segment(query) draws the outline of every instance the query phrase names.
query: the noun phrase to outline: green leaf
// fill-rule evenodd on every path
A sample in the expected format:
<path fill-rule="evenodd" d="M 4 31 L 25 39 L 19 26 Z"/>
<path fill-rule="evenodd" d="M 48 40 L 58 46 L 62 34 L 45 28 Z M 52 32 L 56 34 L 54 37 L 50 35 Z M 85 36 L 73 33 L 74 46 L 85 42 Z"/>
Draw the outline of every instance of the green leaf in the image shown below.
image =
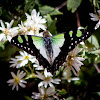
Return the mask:
<path fill-rule="evenodd" d="M 74 98 L 70 96 L 70 97 L 67 98 L 67 100 L 74 100 Z"/>
<path fill-rule="evenodd" d="M 9 60 L 14 53 L 19 50 L 20 49 L 18 49 L 14 47 L 10 44 L 9 43 L 8 41 L 5 45 L 5 49 L 4 50 L 0 50 L 0 60 L 3 61 L 9 61 Z"/>
<path fill-rule="evenodd" d="M 0 7 L 0 17 L 2 14 L 2 7 Z"/>
<path fill-rule="evenodd" d="M 33 5 L 34 7 L 35 1 L 36 0 L 27 0 L 27 3 L 24 8 L 24 12 L 28 12 L 26 11 Z"/>
<path fill-rule="evenodd" d="M 24 96 L 26 100 L 34 100 L 32 98 L 28 96 Z"/>
<path fill-rule="evenodd" d="M 100 55 L 98 55 L 95 59 L 95 63 L 100 63 Z"/>
<path fill-rule="evenodd" d="M 37 77 L 34 73 L 31 73 L 27 74 L 27 75 L 25 79 L 37 78 Z"/>
<path fill-rule="evenodd" d="M 88 38 L 88 41 L 98 49 L 99 48 L 99 44 L 97 39 L 96 36 L 92 35 L 92 36 Z"/>
<path fill-rule="evenodd" d="M 97 93 L 100 97 L 100 92 L 98 92 Z"/>
<path fill-rule="evenodd" d="M 89 53 L 96 54 L 100 54 L 100 49 L 93 51 L 92 51 Z"/>
<path fill-rule="evenodd" d="M 42 15 L 45 15 L 50 14 L 51 16 L 54 15 L 61 15 L 63 13 L 53 7 L 45 5 L 46 6 L 43 6 L 39 7 L 39 10 Z"/>
<path fill-rule="evenodd" d="M 56 28 L 57 17 L 56 19 L 55 17 L 54 21 L 48 13 L 46 19 L 47 19 L 47 23 L 48 29 L 53 35 L 57 33 Z"/>
<path fill-rule="evenodd" d="M 47 19 L 47 26 L 50 26 L 53 21 L 53 20 L 50 15 L 51 14 L 47 14 L 46 21 Z"/>
<path fill-rule="evenodd" d="M 25 20 L 26 16 L 25 18 L 25 14 L 29 9 L 29 11 L 34 8 L 35 4 L 35 0 L 26 0 L 26 4 L 25 5 L 23 14 L 17 24 L 20 23 L 21 19 L 22 21 Z"/>
<path fill-rule="evenodd" d="M 62 90 L 58 92 L 59 93 L 57 94 L 64 95 L 68 92 L 64 89 L 62 89 Z"/>
<path fill-rule="evenodd" d="M 0 46 L 4 51 L 5 47 L 4 44 L 0 41 Z"/>
<path fill-rule="evenodd" d="M 69 11 L 70 9 L 72 13 L 74 13 L 80 5 L 82 1 L 83 0 L 67 0 L 67 8 Z"/>

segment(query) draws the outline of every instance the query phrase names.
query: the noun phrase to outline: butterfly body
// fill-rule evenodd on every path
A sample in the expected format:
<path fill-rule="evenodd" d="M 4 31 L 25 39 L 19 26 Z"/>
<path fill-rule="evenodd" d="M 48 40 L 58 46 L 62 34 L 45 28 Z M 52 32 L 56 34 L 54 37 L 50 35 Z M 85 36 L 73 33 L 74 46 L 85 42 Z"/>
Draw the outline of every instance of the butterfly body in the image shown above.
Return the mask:
<path fill-rule="evenodd" d="M 40 65 L 43 65 L 44 68 L 47 68 L 48 71 L 52 72 L 52 74 L 56 72 L 55 71 L 59 69 L 59 65 L 60 66 L 65 62 L 66 58 L 66 57 L 68 53 L 69 52 L 75 48 L 75 46 L 83 40 L 85 40 L 91 35 L 84 30 L 80 30 L 82 31 L 82 35 L 79 37 L 75 36 L 75 33 L 74 36 L 70 37 L 69 33 L 63 33 L 52 36 L 47 32 L 49 31 L 44 31 L 43 36 L 44 37 L 40 37 L 32 35 L 19 35 L 12 38 L 11 43 L 12 44 L 20 49 L 21 49 L 34 56 L 36 56 L 37 60 L 38 60 Z"/>
<path fill-rule="evenodd" d="M 49 36 L 47 36 L 43 38 L 44 46 L 45 46 L 46 56 L 47 54 L 48 61 L 50 64 L 51 66 L 53 63 L 53 59 L 52 61 L 53 55 L 52 42 L 52 38 Z"/>

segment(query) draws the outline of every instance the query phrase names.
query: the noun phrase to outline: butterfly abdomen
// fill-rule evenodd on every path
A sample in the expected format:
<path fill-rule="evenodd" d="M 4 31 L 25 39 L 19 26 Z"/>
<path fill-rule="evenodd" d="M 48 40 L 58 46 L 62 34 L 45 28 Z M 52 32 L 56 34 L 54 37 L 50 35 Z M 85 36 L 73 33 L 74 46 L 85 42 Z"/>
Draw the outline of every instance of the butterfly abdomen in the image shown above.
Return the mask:
<path fill-rule="evenodd" d="M 53 60 L 52 62 L 53 54 L 52 45 L 52 41 L 51 37 L 44 37 L 43 40 L 46 51 L 46 52 L 48 59 L 49 62 L 52 66 Z"/>

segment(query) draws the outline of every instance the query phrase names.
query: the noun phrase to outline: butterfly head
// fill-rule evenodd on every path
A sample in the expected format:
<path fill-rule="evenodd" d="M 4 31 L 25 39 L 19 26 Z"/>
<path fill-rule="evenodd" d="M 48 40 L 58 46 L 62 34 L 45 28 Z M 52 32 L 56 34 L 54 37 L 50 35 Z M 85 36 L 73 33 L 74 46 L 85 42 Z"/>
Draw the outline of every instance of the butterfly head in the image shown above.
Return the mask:
<path fill-rule="evenodd" d="M 47 37 L 51 37 L 51 35 L 50 34 L 47 30 L 43 32 L 43 36 L 44 38 Z"/>

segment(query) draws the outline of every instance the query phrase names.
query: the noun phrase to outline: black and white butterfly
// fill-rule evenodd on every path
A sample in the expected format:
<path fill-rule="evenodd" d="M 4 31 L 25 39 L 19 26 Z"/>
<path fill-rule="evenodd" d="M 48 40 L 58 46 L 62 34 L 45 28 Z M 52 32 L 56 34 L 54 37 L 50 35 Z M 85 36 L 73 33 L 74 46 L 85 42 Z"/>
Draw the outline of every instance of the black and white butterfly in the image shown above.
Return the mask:
<path fill-rule="evenodd" d="M 78 44 L 82 41 L 86 40 L 90 35 L 90 33 L 83 29 L 80 30 L 82 34 L 81 35 L 77 37 L 76 34 L 73 33 L 72 37 L 71 35 L 70 37 L 69 33 L 63 33 L 52 36 L 50 35 L 48 31 L 44 31 L 43 33 L 43 37 L 36 36 L 32 35 L 18 35 L 12 38 L 11 43 L 12 44 L 19 48 L 20 49 L 21 49 L 34 56 L 36 56 L 37 60 L 38 60 L 40 65 L 43 65 L 44 68 L 48 68 L 46 69 L 53 74 L 54 72 L 55 74 L 55 71 L 59 69 L 59 65 L 60 66 L 65 62 L 66 58 L 66 57 L 68 53 L 69 52 L 74 49 L 77 44 Z"/>

